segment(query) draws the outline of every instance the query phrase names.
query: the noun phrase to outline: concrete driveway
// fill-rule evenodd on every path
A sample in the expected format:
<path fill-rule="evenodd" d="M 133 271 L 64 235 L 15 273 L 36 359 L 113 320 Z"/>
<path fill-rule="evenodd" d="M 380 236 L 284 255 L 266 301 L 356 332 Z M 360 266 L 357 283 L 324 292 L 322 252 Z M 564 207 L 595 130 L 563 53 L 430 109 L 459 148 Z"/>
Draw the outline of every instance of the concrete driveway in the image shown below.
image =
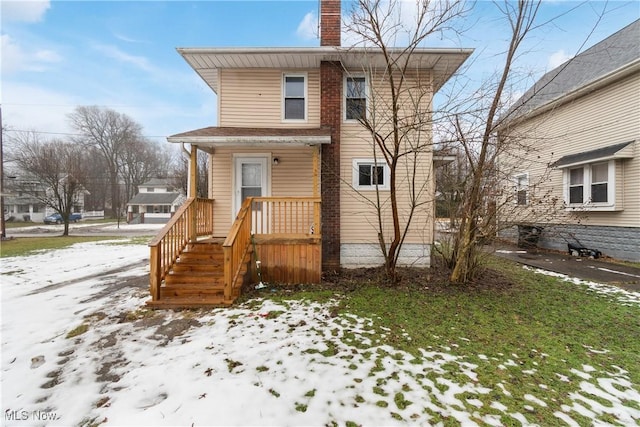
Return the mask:
<path fill-rule="evenodd" d="M 524 249 L 504 243 L 496 243 L 491 248 L 497 255 L 522 264 L 594 282 L 615 285 L 631 291 L 640 291 L 640 268 L 603 259 L 596 260 L 582 257 L 575 257 L 565 253 L 535 249 Z"/>

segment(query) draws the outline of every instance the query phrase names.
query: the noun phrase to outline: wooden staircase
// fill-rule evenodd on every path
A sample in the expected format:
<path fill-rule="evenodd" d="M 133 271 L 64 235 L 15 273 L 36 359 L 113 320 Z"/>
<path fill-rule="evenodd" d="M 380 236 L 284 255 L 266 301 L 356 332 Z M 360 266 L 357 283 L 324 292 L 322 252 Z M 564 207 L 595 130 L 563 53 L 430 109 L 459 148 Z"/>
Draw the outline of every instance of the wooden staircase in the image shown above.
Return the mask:
<path fill-rule="evenodd" d="M 229 306 L 240 294 L 238 287 L 232 296 L 232 301 L 225 301 L 224 294 L 224 261 L 222 243 L 219 239 L 208 239 L 188 244 L 186 250 L 181 253 L 169 272 L 165 277 L 160 290 L 160 299 L 155 301 L 147 301 L 148 305 L 155 308 L 185 308 L 223 306 Z M 241 273 L 243 276 L 248 272 L 248 263 L 242 267 Z"/>

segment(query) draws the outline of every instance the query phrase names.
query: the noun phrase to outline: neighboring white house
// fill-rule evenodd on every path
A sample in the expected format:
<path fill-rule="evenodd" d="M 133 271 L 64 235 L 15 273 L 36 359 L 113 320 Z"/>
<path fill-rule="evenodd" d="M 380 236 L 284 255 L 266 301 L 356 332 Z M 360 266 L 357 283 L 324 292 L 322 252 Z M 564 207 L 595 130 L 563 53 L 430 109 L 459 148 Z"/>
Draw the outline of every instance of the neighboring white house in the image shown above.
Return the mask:
<path fill-rule="evenodd" d="M 184 202 L 186 198 L 182 192 L 176 189 L 166 180 L 157 178 L 153 178 L 138 187 L 138 194 L 133 197 L 127 204 L 127 222 L 132 223 L 166 223 Z"/>
<path fill-rule="evenodd" d="M 552 212 L 530 220 L 532 224 L 544 227 L 540 242 L 543 247 L 566 250 L 567 243 L 580 244 L 585 247 L 599 250 L 607 256 L 640 262 L 640 19 L 581 53 L 571 60 L 546 74 L 511 107 L 512 117 L 502 126 L 501 137 L 524 142 L 536 150 L 532 153 L 508 153 L 501 158 L 501 169 L 506 170 L 506 165 L 519 165 L 513 174 L 514 201 L 516 218 L 501 218 L 507 225 L 521 222 L 532 212 L 556 199 L 557 203 Z"/>
<path fill-rule="evenodd" d="M 5 186 L 6 194 L 4 195 L 5 219 L 9 221 L 23 221 L 42 222 L 46 216 L 56 213 L 51 207 L 47 206 L 43 200 L 51 196 L 52 189 L 46 187 L 34 178 L 23 176 L 18 176 L 4 182 Z M 72 211 L 74 213 L 83 213 L 85 197 L 89 192 L 83 189 L 76 194 Z"/>

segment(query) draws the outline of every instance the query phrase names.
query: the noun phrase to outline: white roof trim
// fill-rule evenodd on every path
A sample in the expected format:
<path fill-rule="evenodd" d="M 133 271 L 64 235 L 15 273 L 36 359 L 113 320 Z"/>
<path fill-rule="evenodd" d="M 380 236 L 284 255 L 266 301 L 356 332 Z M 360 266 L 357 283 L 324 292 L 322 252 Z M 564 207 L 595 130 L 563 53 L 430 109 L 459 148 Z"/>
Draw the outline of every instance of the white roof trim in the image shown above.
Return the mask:
<path fill-rule="evenodd" d="M 167 141 L 177 143 L 188 143 L 194 145 L 219 146 L 248 145 L 249 146 L 270 144 L 295 146 L 296 145 L 318 145 L 331 143 L 331 136 L 325 136 L 208 136 L 186 137 L 168 137 Z"/>
<path fill-rule="evenodd" d="M 284 48 L 178 48 L 177 50 L 187 62 L 217 94 L 218 88 L 218 77 L 220 69 L 231 69 L 270 68 L 294 70 L 299 69 L 312 69 L 319 68 L 321 61 L 338 61 L 347 69 L 379 68 L 384 67 L 385 63 L 384 57 L 378 48 L 351 47 L 330 47 Z M 432 69 L 437 78 L 435 90 L 450 77 L 473 52 L 472 49 L 430 48 L 422 48 L 411 51 L 409 61 L 412 68 Z M 403 55 L 404 48 L 394 48 L 389 51 L 397 55 Z"/>

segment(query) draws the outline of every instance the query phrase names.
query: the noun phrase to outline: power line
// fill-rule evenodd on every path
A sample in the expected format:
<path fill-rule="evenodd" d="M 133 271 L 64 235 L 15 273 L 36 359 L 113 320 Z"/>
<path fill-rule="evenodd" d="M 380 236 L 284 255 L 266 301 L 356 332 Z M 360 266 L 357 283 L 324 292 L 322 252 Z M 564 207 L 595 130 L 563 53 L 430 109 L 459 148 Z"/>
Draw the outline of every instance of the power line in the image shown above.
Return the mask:
<path fill-rule="evenodd" d="M 51 135 L 75 136 L 81 137 L 86 135 L 74 133 L 56 132 L 38 131 L 34 130 L 12 129 L 4 129 L 5 132 L 20 132 Z M 167 135 L 142 135 L 143 137 L 148 138 L 167 138 Z"/>

